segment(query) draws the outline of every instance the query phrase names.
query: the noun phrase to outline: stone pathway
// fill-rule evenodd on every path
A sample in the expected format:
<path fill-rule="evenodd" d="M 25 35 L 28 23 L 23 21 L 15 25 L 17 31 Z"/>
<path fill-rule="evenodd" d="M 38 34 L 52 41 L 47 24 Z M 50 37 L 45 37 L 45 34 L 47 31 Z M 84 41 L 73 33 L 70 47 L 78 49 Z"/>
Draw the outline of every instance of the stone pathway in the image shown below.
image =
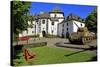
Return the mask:
<path fill-rule="evenodd" d="M 91 47 L 96 47 L 97 45 L 97 44 L 96 40 L 92 41 L 92 42 L 85 45 L 77 44 L 70 44 L 68 40 L 69 39 L 59 38 L 31 38 L 28 42 L 28 44 L 36 43 L 41 42 L 47 42 L 47 46 L 50 47 L 54 47 L 66 49 L 75 50 L 82 50 L 87 49 Z M 18 43 L 19 45 L 22 44 L 27 44 L 27 41 L 19 41 Z M 15 42 L 14 44 L 16 44 Z"/>
<path fill-rule="evenodd" d="M 58 43 L 59 42 L 66 41 L 68 39 L 58 38 L 32 38 L 29 40 L 28 41 L 29 44 L 40 42 L 47 42 L 47 46 L 56 46 L 54 44 Z M 18 44 L 20 45 L 23 44 L 27 44 L 27 41 L 19 41 Z M 18 43 L 14 43 L 13 43 L 14 45 Z"/>

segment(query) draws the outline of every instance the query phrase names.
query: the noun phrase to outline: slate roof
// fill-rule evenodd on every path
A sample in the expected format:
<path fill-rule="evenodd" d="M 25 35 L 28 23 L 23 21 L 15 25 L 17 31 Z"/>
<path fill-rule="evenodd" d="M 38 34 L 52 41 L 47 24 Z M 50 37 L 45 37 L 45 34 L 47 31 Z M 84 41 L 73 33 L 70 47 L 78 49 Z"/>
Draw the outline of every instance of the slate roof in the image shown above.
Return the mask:
<path fill-rule="evenodd" d="M 37 17 L 40 18 L 49 18 L 49 13 L 44 13 L 42 14 L 41 14 Z"/>
<path fill-rule="evenodd" d="M 64 17 L 50 17 L 50 20 L 53 21 L 59 21 L 59 19 L 64 19 Z"/>
<path fill-rule="evenodd" d="M 36 19 L 39 19 L 42 18 L 40 19 L 45 18 L 49 18 L 49 13 L 45 13 L 36 15 L 35 16 Z"/>
<path fill-rule="evenodd" d="M 50 17 L 49 13 L 44 13 L 36 15 L 35 14 L 35 19 L 46 19 L 44 18 L 49 19 L 52 21 L 58 21 L 60 19 L 64 19 L 64 17 Z"/>
<path fill-rule="evenodd" d="M 72 13 L 70 14 L 66 17 L 66 21 L 72 20 L 81 21 L 82 21 L 82 18 L 75 14 Z"/>

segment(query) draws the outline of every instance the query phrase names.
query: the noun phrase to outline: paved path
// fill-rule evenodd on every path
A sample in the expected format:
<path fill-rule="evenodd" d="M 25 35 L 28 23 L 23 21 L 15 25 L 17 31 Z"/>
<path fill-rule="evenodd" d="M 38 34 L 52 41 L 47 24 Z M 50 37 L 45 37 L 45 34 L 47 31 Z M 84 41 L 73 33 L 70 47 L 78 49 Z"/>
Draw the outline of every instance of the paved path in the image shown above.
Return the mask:
<path fill-rule="evenodd" d="M 75 51 L 86 51 L 90 53 L 92 53 L 96 55 L 97 53 L 97 49 L 95 49 L 93 48 L 97 46 L 97 44 L 96 40 L 92 41 L 92 42 L 85 45 L 77 44 L 70 44 L 68 40 L 69 39 L 59 38 L 31 38 L 28 42 L 30 44 L 40 42 L 47 42 L 47 46 L 50 47 L 60 48 L 61 49 Z M 22 44 L 27 44 L 27 42 L 28 41 L 19 41 L 18 45 L 19 43 L 19 45 Z M 88 50 L 85 49 L 90 49 Z M 15 42 L 14 44 L 16 44 Z M 93 47 L 92 48 L 92 46 L 93 46 Z"/>
<path fill-rule="evenodd" d="M 67 39 L 61 38 L 32 38 L 29 40 L 28 41 L 29 44 L 40 42 L 47 42 L 47 46 L 55 46 L 56 43 L 64 41 L 69 41 Z M 19 45 L 22 44 L 27 44 L 27 41 L 19 41 L 18 43 Z M 16 44 L 15 42 L 14 45 Z"/>
<path fill-rule="evenodd" d="M 65 49 L 78 50 L 82 50 L 94 47 L 98 46 L 97 45 L 97 44 L 96 40 L 92 41 L 92 42 L 85 45 L 77 44 L 70 44 L 68 40 L 69 39 L 59 38 L 31 38 L 28 42 L 30 44 L 40 42 L 47 42 L 47 46 L 50 47 L 55 47 Z M 28 41 L 19 41 L 18 45 L 19 43 L 19 45 L 22 44 L 27 44 L 27 42 Z M 16 44 L 15 42 L 14 44 Z"/>

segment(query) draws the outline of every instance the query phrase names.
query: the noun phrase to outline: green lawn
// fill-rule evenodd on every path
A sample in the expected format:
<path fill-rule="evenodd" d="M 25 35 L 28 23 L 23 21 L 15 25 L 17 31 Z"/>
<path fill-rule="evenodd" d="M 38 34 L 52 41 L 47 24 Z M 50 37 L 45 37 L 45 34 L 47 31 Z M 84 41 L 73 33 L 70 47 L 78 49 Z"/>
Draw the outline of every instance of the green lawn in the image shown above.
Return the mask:
<path fill-rule="evenodd" d="M 36 58 L 34 59 L 29 63 L 27 63 L 23 57 L 23 54 L 21 53 L 17 55 L 18 57 L 18 59 L 14 59 L 13 61 L 15 66 L 16 65 L 31 65 L 44 64 L 48 64 L 63 63 L 78 62 L 82 62 L 91 60 L 91 57 L 92 59 L 95 55 L 92 53 L 90 53 L 86 51 L 75 51 L 65 50 L 61 48 L 48 47 L 44 46 L 46 47 L 42 47 L 30 48 L 29 49 L 31 52 L 35 52 L 36 54 Z"/>

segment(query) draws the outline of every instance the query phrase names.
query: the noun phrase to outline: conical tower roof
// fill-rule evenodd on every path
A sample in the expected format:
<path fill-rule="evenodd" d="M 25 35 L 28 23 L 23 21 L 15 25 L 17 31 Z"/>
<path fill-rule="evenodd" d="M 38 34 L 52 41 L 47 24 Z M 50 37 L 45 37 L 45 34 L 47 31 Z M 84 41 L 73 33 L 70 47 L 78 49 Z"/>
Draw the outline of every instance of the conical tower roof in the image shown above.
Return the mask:
<path fill-rule="evenodd" d="M 60 13 L 65 14 L 59 9 L 60 8 L 56 6 L 50 13 Z"/>
<path fill-rule="evenodd" d="M 59 10 L 59 7 L 56 6 L 51 12 L 61 12 L 60 8 Z"/>

